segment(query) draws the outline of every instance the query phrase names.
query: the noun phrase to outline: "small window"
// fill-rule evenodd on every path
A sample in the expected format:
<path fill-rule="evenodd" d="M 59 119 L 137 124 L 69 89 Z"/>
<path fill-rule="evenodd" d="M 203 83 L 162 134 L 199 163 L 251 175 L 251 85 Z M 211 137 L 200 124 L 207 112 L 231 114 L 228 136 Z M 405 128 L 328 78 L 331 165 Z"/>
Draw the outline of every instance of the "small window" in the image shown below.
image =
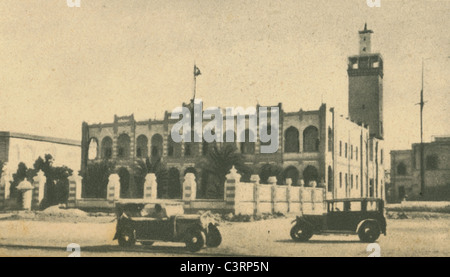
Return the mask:
<path fill-rule="evenodd" d="M 353 211 L 361 211 L 361 202 L 359 201 L 353 201 L 348 203 L 350 203 L 350 209 L 348 210 Z"/>
<path fill-rule="evenodd" d="M 379 66 L 379 62 L 378 61 L 373 63 L 373 68 L 378 68 Z"/>
<path fill-rule="evenodd" d="M 353 145 L 351 145 L 350 148 L 350 158 L 353 159 Z"/>
<path fill-rule="evenodd" d="M 355 184 L 356 182 L 356 189 L 358 189 L 358 185 L 359 181 L 358 175 L 356 175 Z"/>
<path fill-rule="evenodd" d="M 347 158 L 347 143 L 345 143 L 345 158 Z"/>
<path fill-rule="evenodd" d="M 397 174 L 400 175 L 406 175 L 407 173 L 406 165 L 402 162 L 400 162 L 397 166 Z"/>
<path fill-rule="evenodd" d="M 358 63 L 353 63 L 352 65 L 352 69 L 358 69 Z"/>
<path fill-rule="evenodd" d="M 342 156 L 342 141 L 340 141 L 339 144 L 339 156 Z"/>
<path fill-rule="evenodd" d="M 342 202 L 337 202 L 333 203 L 333 211 L 344 211 L 344 203 Z"/>
<path fill-rule="evenodd" d="M 339 180 L 340 188 L 342 188 L 342 172 L 340 172 L 339 175 Z"/>
<path fill-rule="evenodd" d="M 358 148 L 356 145 L 355 150 L 355 158 L 357 162 L 358 160 Z"/>

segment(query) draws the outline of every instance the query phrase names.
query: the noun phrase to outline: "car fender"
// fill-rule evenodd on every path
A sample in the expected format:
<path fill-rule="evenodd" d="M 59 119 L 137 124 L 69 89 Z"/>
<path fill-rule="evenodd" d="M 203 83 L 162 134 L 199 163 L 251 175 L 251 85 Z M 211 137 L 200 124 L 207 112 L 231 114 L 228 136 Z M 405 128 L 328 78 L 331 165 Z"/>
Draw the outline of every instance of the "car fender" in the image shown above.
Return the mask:
<path fill-rule="evenodd" d="M 366 220 L 362 220 L 358 225 L 355 231 L 357 233 L 358 233 L 362 225 L 366 222 L 375 222 L 380 230 L 381 231 L 380 225 L 378 221 L 374 219 L 364 219 Z"/>
<path fill-rule="evenodd" d="M 313 228 L 313 224 L 312 224 L 308 221 L 301 217 L 296 216 L 298 217 L 293 221 L 291 222 L 296 224 L 293 225 L 306 226 Z"/>

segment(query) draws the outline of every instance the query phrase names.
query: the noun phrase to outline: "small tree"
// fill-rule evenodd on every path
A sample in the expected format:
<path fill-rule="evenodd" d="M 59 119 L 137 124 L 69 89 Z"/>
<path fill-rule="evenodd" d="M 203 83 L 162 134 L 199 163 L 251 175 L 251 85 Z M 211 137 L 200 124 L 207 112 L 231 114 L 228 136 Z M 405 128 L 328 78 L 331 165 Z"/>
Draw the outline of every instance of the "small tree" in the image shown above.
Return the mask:
<path fill-rule="evenodd" d="M 260 179 L 260 183 L 265 184 L 267 184 L 268 180 L 268 178 L 272 176 L 276 176 L 277 180 L 277 184 L 282 184 L 283 176 L 283 170 L 281 166 L 270 164 L 265 164 L 261 167 L 259 175 Z"/>

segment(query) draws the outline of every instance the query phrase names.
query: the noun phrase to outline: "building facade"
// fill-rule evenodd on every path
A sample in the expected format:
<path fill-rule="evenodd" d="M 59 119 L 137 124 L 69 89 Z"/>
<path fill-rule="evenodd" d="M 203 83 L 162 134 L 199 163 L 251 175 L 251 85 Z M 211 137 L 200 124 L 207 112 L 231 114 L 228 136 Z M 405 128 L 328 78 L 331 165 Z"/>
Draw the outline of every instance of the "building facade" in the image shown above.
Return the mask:
<path fill-rule="evenodd" d="M 246 164 L 251 168 L 254 174 L 261 173 L 262 167 L 268 164 L 280 166 L 283 170 L 281 184 L 286 184 L 289 178 L 294 186 L 326 186 L 327 198 L 364 197 L 373 197 L 384 198 L 384 169 L 383 152 L 384 146 L 382 126 L 382 90 L 383 66 L 380 54 L 370 54 L 370 36 L 372 32 L 366 28 L 360 32 L 360 49 L 364 49 L 359 55 L 349 57 L 348 64 L 349 88 L 349 118 L 341 116 L 335 108 L 322 104 L 318 110 L 307 111 L 285 112 L 281 103 L 275 106 L 279 109 L 279 117 L 278 128 L 271 129 L 278 134 L 279 147 L 275 153 L 261 153 L 260 149 L 262 144 L 258 130 L 255 134 L 248 127 L 239 135 L 237 129 L 225 131 L 222 136 L 226 137 L 226 132 L 233 132 L 230 137 L 244 136 L 245 142 L 218 142 L 217 146 L 222 147 L 227 144 L 234 144 L 238 152 L 242 153 Z M 136 197 L 142 188 L 135 182 L 136 164 L 148 157 L 153 161 L 160 159 L 164 162 L 169 170 L 169 180 L 178 180 L 168 184 L 179 186 L 186 172 L 195 173 L 198 182 L 197 193 L 201 198 L 208 185 L 207 177 L 199 167 L 213 143 L 199 142 L 187 142 L 175 143 L 170 135 L 172 129 L 178 121 L 170 118 L 170 113 L 166 112 L 162 120 L 135 121 L 134 116 L 114 116 L 114 122 L 104 124 L 82 124 L 82 173 L 89 165 L 107 160 L 115 162 L 115 171 L 119 174 L 123 191 L 121 197 Z M 263 128 L 260 123 L 260 113 L 267 108 L 257 105 L 255 111 L 257 126 Z M 190 104 L 183 104 L 184 108 L 194 105 L 193 99 Z M 203 120 L 203 128 L 208 124 L 209 120 Z M 245 117 L 247 127 L 251 117 Z M 254 143 L 248 138 L 256 137 Z M 178 195 L 165 195 L 172 198 Z"/>
<path fill-rule="evenodd" d="M 0 161 L 7 162 L 9 174 L 16 173 L 19 162 L 23 162 L 28 168 L 32 168 L 34 163 L 39 156 L 44 158 L 45 154 L 51 154 L 55 160 L 54 164 L 58 166 L 63 165 L 67 166 L 76 172 L 80 171 L 81 157 L 81 141 L 57 138 L 10 132 L 0 132 Z"/>
<path fill-rule="evenodd" d="M 406 199 L 413 200 L 450 200 L 450 137 L 435 137 L 433 142 L 423 143 L 424 151 L 424 158 L 423 162 L 424 170 L 424 182 L 425 186 L 423 192 L 421 186 L 421 172 L 420 150 L 421 144 L 417 143 L 413 144 L 410 150 L 395 150 L 390 152 L 391 156 L 391 181 L 392 187 L 388 192 L 390 201 L 394 202 Z"/>

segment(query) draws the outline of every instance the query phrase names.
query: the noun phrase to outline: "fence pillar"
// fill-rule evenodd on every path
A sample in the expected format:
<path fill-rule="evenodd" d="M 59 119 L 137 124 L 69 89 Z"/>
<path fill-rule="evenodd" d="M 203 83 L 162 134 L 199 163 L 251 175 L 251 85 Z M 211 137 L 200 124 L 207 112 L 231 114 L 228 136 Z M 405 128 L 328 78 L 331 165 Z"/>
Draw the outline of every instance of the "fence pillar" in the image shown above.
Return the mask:
<path fill-rule="evenodd" d="M 224 186 L 224 199 L 226 203 L 226 206 L 234 211 L 235 209 L 235 195 L 236 185 L 240 183 L 241 176 L 237 171 L 233 165 L 231 169 L 230 168 L 230 173 L 226 175 L 226 180 Z"/>
<path fill-rule="evenodd" d="M 36 209 L 39 208 L 40 205 L 44 197 L 44 193 L 46 181 L 47 179 L 43 171 L 39 170 L 37 174 L 37 176 L 33 177 L 33 190 L 32 195 L 32 207 Z M 69 184 L 69 197 L 70 195 L 70 182 Z"/>
<path fill-rule="evenodd" d="M 143 198 L 147 200 L 153 200 L 157 199 L 157 182 L 155 173 L 148 173 L 145 178 L 143 197 Z"/>
<path fill-rule="evenodd" d="M 0 170 L 0 203 L 4 203 L 5 201 L 6 200 L 10 198 L 10 188 L 12 179 L 6 162 Z"/>
<path fill-rule="evenodd" d="M 30 182 L 26 180 L 26 177 L 22 182 L 20 182 L 16 189 L 22 193 L 22 208 L 26 210 L 31 210 L 32 206 L 32 191 L 34 187 L 33 186 Z"/>
<path fill-rule="evenodd" d="M 275 213 L 275 208 L 276 196 L 276 192 L 277 180 L 276 176 L 272 176 L 268 178 L 268 183 L 272 186 L 271 189 L 271 203 L 272 209 L 271 207 L 272 213 Z"/>
<path fill-rule="evenodd" d="M 107 187 L 107 200 L 111 203 L 113 203 L 115 199 L 116 200 L 120 199 L 120 178 L 118 174 L 114 173 L 109 176 L 109 181 Z"/>
<path fill-rule="evenodd" d="M 288 204 L 287 211 L 288 213 L 291 212 L 291 193 L 292 179 L 290 178 L 286 178 L 287 189 L 286 190 L 287 204 L 288 202 L 287 206 Z"/>
<path fill-rule="evenodd" d="M 193 173 L 187 173 L 184 178 L 185 179 L 183 183 L 183 200 L 188 201 L 194 200 L 196 199 L 196 195 L 197 185 L 195 179 L 195 174 Z"/>
<path fill-rule="evenodd" d="M 256 215 L 260 213 L 259 204 L 259 185 L 260 179 L 259 175 L 251 175 L 250 181 L 254 183 L 253 199 L 254 207 L 254 215 Z"/>
<path fill-rule="evenodd" d="M 69 191 L 68 206 L 71 207 L 76 207 L 76 200 L 77 200 L 81 199 L 82 185 L 82 177 L 77 175 L 71 175 L 73 176 L 69 176 Z"/>

